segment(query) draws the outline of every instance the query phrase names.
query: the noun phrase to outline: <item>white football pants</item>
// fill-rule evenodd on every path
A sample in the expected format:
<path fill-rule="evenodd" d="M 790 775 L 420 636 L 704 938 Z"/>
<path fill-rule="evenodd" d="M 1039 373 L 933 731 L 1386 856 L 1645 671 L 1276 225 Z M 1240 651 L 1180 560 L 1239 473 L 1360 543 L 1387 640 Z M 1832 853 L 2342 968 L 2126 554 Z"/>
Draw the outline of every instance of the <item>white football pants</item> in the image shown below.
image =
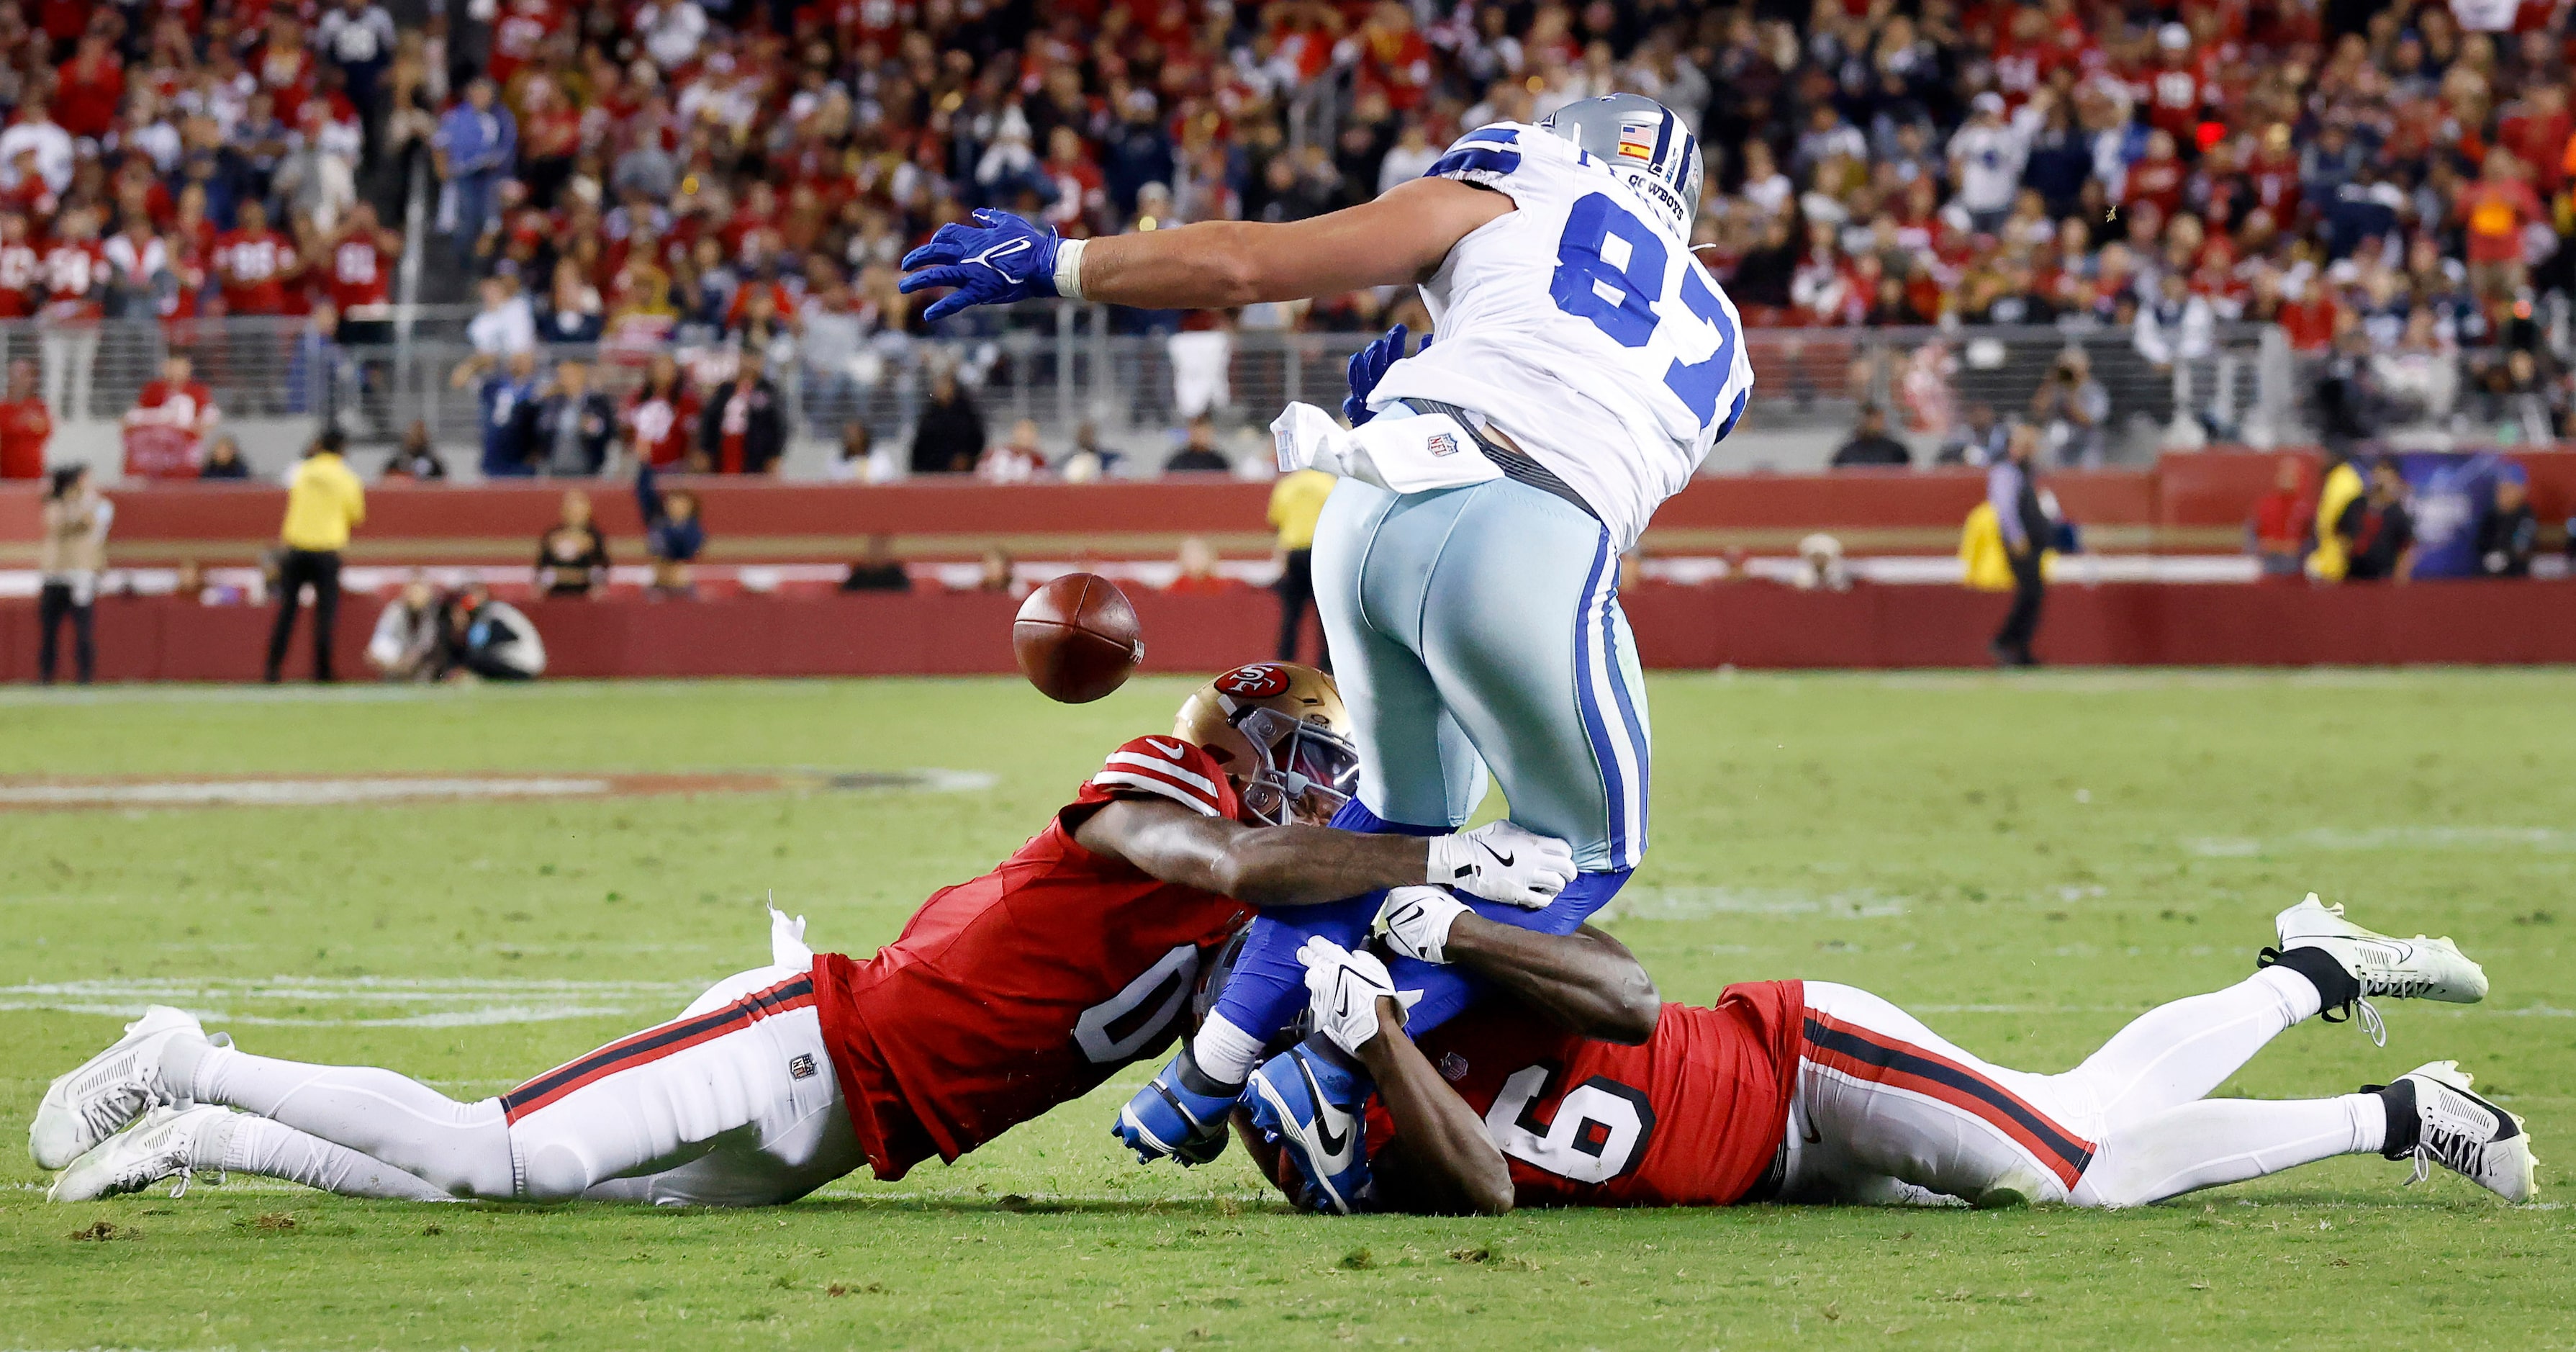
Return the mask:
<path fill-rule="evenodd" d="M 1540 489 L 1508 479 L 1403 496 L 1348 477 L 1336 484 L 1318 521 L 1312 559 L 1317 602 L 1361 763 L 1360 800 L 1380 819 L 1422 827 L 1455 827 L 1465 822 L 1486 793 L 1488 768 L 1502 786 L 1514 823 L 1572 843 L 1581 871 L 1614 872 L 1636 868 L 1646 849 L 1651 737 L 1637 648 L 1615 594 L 1620 561 L 1604 526 L 1581 509 Z"/>
<path fill-rule="evenodd" d="M 2139 1017 L 2071 1072 L 2045 1076 L 1993 1065 L 1951 1044 L 1886 1000 L 1848 986 L 1809 980 L 1802 1055 L 1786 1136 L 1782 1200 L 1885 1204 L 1956 1199 L 1988 1205 L 2022 1201 L 2112 1207 L 2141 1205 L 2197 1189 L 2240 1182 L 2339 1154 L 2379 1150 L 2385 1134 L 2385 1110 L 2376 1094 L 2303 1101 L 2203 1100 L 2276 1035 L 2319 1011 L 2319 995 L 2305 976 L 2274 966 L 2222 991 L 2169 1003 Z"/>
<path fill-rule="evenodd" d="M 204 1053 L 174 1094 L 240 1109 L 319 1140 L 287 1141 L 261 1130 L 262 1160 L 220 1163 L 365 1196 L 445 1195 L 493 1199 L 558 1200 L 578 1196 L 669 1205 L 763 1206 L 791 1201 L 863 1164 L 820 1032 L 809 971 L 773 965 L 719 982 L 673 1020 L 609 1044 L 495 1098 L 464 1104 L 391 1070 L 293 1063 L 220 1048 Z M 358 1167 L 346 1151 L 392 1167 Z"/>

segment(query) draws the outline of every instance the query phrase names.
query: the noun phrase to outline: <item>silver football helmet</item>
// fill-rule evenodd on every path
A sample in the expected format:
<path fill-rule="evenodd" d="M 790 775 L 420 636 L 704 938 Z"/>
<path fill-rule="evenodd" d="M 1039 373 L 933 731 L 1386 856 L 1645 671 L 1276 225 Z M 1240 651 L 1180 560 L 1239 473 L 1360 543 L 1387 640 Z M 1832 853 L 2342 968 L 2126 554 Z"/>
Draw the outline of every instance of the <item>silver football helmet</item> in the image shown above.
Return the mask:
<path fill-rule="evenodd" d="M 1575 144 L 1632 183 L 1642 197 L 1674 217 L 1682 232 L 1687 233 L 1695 220 L 1702 190 L 1703 168 L 1698 142 L 1677 113 L 1642 95 L 1620 93 L 1577 101 L 1562 107 L 1538 125 Z"/>

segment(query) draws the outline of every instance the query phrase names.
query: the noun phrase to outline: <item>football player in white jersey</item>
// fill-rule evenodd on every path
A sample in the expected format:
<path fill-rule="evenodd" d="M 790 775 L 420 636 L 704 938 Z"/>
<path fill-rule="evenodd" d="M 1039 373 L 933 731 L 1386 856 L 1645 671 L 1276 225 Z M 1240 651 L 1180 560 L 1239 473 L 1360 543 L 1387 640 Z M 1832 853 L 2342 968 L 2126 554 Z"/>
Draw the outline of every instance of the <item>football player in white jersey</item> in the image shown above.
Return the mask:
<path fill-rule="evenodd" d="M 946 227 L 905 259 L 904 291 L 954 287 L 925 317 L 1050 294 L 1146 308 L 1220 307 L 1315 297 L 1375 286 L 1419 285 L 1439 338 L 1408 355 L 1400 327 L 1352 361 L 1351 433 L 1318 410 L 1293 405 L 1275 426 L 1285 461 L 1343 468 L 1313 546 L 1319 605 L 1357 735 L 1362 789 L 1336 822 L 1352 829 L 1440 834 L 1465 821 L 1484 795 L 1489 766 L 1521 827 L 1574 843 L 1579 875 L 1548 909 L 1496 917 L 1566 934 L 1610 899 L 1643 857 L 1648 804 L 1649 726 L 1635 648 L 1614 592 L 1620 557 L 1742 413 L 1753 380 L 1734 307 L 1687 246 L 1703 173 L 1696 139 L 1672 111 L 1635 94 L 1572 103 L 1540 124 L 1497 123 L 1466 133 L 1420 178 L 1361 206 L 1289 224 L 1221 222 L 1080 242 L 995 211 Z M 1219 1006 L 1185 1052 L 1122 1112 L 1115 1131 L 1143 1157 L 1207 1158 L 1238 1095 L 1301 1163 L 1325 1207 L 1342 1210 L 1366 1168 L 1358 1139 L 1363 1073 L 1318 1039 L 1262 1062 L 1263 1047 L 1305 1004 L 1298 950 L 1309 936 L 1360 943 L 1384 898 L 1374 895 L 1255 927 Z M 1464 1007 L 1472 988 L 1448 968 L 1405 962 L 1395 972 L 1423 1029 Z"/>

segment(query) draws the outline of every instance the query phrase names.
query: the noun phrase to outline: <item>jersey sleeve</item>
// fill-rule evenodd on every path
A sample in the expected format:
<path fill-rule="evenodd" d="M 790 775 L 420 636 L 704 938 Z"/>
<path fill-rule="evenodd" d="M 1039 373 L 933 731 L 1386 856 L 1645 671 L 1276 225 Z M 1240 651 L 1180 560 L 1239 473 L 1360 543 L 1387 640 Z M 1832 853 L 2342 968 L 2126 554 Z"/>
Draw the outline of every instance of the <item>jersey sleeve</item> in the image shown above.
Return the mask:
<path fill-rule="evenodd" d="M 1090 805 L 1122 798 L 1159 798 L 1176 802 L 1205 817 L 1235 817 L 1238 804 L 1232 785 L 1214 759 L 1201 747 L 1171 736 L 1146 736 L 1130 740 L 1108 756 L 1101 769 L 1085 783 L 1076 803 Z"/>
<path fill-rule="evenodd" d="M 1441 177 L 1497 189 L 1523 170 L 1535 148 L 1535 137 L 1566 145 L 1552 134 L 1525 123 L 1494 123 L 1470 131 L 1451 144 L 1425 172 L 1422 177 Z"/>

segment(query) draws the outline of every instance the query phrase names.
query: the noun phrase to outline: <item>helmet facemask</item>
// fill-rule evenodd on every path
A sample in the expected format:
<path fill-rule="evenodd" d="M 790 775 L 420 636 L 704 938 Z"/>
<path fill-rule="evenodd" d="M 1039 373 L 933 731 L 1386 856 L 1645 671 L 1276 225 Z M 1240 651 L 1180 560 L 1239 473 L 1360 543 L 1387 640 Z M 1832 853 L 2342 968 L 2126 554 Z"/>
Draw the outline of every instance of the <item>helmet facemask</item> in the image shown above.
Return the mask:
<path fill-rule="evenodd" d="M 1320 724 L 1301 721 L 1274 708 L 1255 706 L 1232 724 L 1252 746 L 1259 761 L 1242 778 L 1239 796 L 1247 814 L 1269 825 L 1302 824 L 1327 825 L 1356 791 L 1360 768 L 1355 748 L 1347 738 Z"/>

